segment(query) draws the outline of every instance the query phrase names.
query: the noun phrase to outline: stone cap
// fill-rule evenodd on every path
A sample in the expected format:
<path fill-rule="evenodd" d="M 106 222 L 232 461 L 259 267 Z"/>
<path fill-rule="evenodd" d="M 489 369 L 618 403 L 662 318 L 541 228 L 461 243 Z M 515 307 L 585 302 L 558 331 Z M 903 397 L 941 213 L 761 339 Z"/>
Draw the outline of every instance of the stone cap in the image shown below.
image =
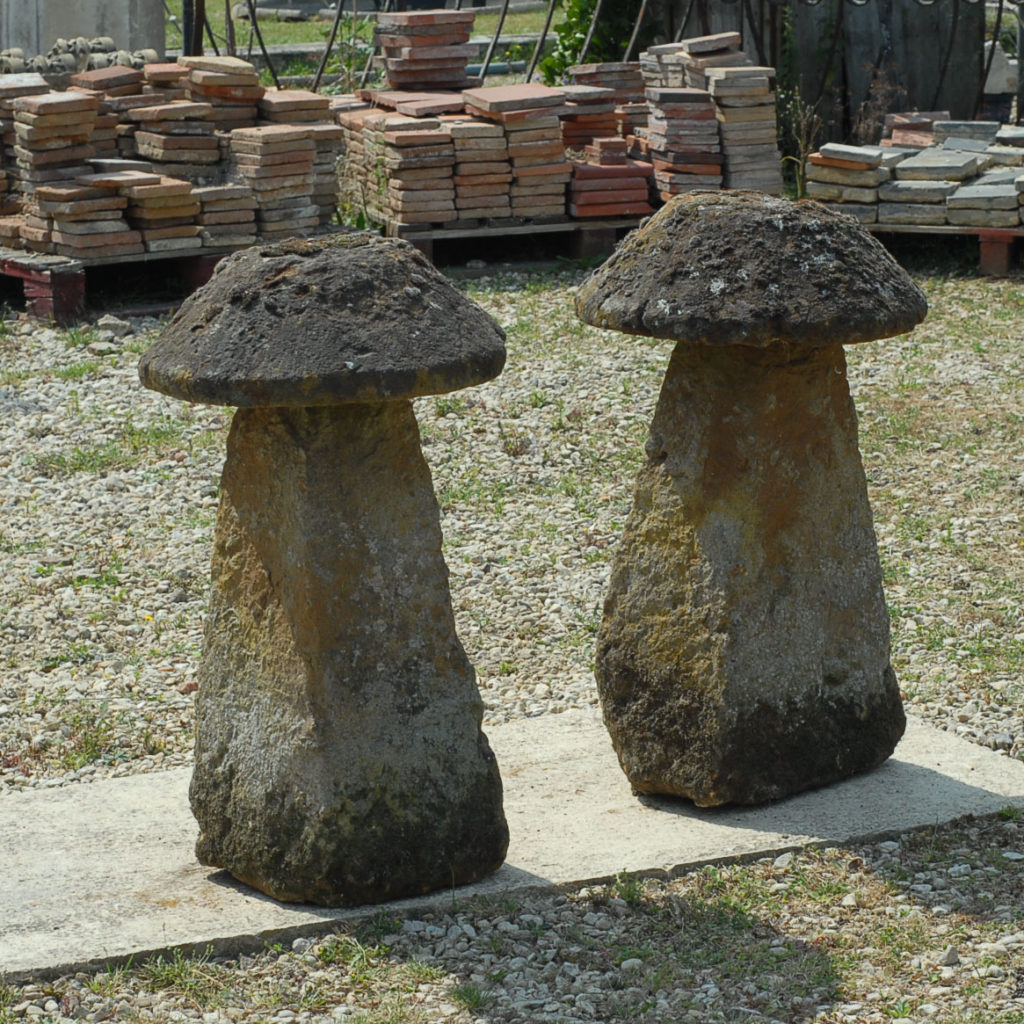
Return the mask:
<path fill-rule="evenodd" d="M 143 385 L 185 400 L 231 406 L 318 406 L 352 402 L 372 402 L 443 393 L 489 380 L 501 372 L 505 361 L 504 332 L 488 314 L 457 290 L 420 252 L 407 242 L 354 233 L 257 246 L 234 253 L 220 263 L 209 281 L 186 300 L 138 366 Z"/>
<path fill-rule="evenodd" d="M 576 296 L 576 314 L 589 324 L 630 333 L 702 344 L 765 347 L 782 342 L 821 346 L 867 341 L 907 332 L 923 319 L 928 309 L 925 295 L 887 252 L 855 219 L 810 201 L 795 202 L 755 193 L 707 193 L 684 194 L 671 201 L 622 242 L 614 254 L 581 285 Z"/>

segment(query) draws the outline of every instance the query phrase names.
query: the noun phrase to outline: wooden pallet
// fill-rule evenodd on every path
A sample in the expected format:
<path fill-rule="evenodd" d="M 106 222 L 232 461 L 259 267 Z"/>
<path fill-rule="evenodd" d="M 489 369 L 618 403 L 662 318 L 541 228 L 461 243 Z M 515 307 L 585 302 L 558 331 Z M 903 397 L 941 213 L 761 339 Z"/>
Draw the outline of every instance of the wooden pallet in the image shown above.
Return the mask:
<path fill-rule="evenodd" d="M 421 250 L 428 258 L 433 259 L 435 243 L 469 239 L 507 238 L 515 236 L 560 235 L 568 239 L 572 256 L 580 260 L 608 256 L 624 233 L 638 226 L 641 217 L 597 218 L 584 220 L 562 217 L 539 220 L 519 220 L 512 218 L 495 221 L 476 221 L 446 225 L 424 225 L 389 222 L 385 229 L 386 236 L 403 238 Z"/>
<path fill-rule="evenodd" d="M 1024 225 L 1020 228 L 1003 228 L 969 227 L 953 225 L 912 225 L 876 223 L 864 225 L 872 234 L 920 234 L 973 236 L 979 239 L 979 272 L 987 276 L 1008 276 L 1012 263 L 1012 250 L 1014 242 L 1024 236 Z"/>
<path fill-rule="evenodd" d="M 162 272 L 172 268 L 189 290 L 193 290 L 208 280 L 215 266 L 230 250 L 203 249 L 186 252 L 150 253 L 110 258 L 103 260 L 81 260 L 55 255 L 0 248 L 0 275 L 21 281 L 27 313 L 39 319 L 51 320 L 59 324 L 70 324 L 81 318 L 86 311 L 87 269 L 126 264 L 149 263 L 160 264 Z"/>

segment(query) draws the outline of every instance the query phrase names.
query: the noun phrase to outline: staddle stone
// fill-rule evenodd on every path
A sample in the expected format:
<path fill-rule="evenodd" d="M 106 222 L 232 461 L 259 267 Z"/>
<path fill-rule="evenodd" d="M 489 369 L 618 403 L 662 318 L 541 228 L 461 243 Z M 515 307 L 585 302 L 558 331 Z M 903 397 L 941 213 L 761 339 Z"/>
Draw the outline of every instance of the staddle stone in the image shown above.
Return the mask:
<path fill-rule="evenodd" d="M 280 899 L 334 905 L 376 902 L 471 882 L 500 867 L 509 842 L 498 766 L 481 728 L 483 707 L 471 665 L 456 635 L 436 501 L 409 397 L 458 387 L 496 375 L 504 360 L 503 334 L 493 320 L 462 296 L 410 245 L 360 236 L 347 242 L 298 243 L 252 249 L 231 259 L 186 303 L 139 367 L 143 380 L 173 394 L 238 405 L 228 438 L 212 564 L 212 593 L 199 674 L 196 751 L 190 798 L 200 828 L 197 857 Z"/>
<path fill-rule="evenodd" d="M 598 639 L 596 673 L 604 717 L 621 764 L 636 792 L 682 795 L 702 806 L 770 801 L 877 766 L 890 755 L 906 727 L 897 682 L 889 661 L 889 623 L 842 345 L 905 331 L 925 315 L 925 297 L 884 251 L 855 221 L 817 205 L 746 194 L 679 196 L 630 237 L 579 290 L 576 310 L 589 323 L 677 340 L 659 398 L 623 539 L 614 564 Z"/>

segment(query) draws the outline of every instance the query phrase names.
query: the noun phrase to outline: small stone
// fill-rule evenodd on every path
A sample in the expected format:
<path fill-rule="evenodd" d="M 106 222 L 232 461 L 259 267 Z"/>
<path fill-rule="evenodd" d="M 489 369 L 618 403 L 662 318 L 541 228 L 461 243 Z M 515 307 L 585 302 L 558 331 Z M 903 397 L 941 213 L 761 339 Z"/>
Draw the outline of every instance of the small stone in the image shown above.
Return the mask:
<path fill-rule="evenodd" d="M 308 951 L 312 944 L 312 941 L 307 938 L 299 937 L 294 939 L 291 946 L 292 951 L 300 954 Z"/>
<path fill-rule="evenodd" d="M 777 871 L 784 872 L 788 870 L 793 862 L 794 856 L 793 852 L 789 851 L 777 856 L 773 862 L 773 869 Z"/>
<path fill-rule="evenodd" d="M 632 972 L 641 970 L 643 966 L 643 961 L 638 958 L 630 958 L 623 961 L 620 966 L 623 971 Z"/>
<path fill-rule="evenodd" d="M 112 314 L 106 314 L 96 321 L 96 328 L 100 330 L 110 332 L 113 337 L 118 338 L 122 338 L 132 333 L 133 328 L 131 323 Z"/>
<path fill-rule="evenodd" d="M 958 965 L 961 961 L 955 946 L 950 945 L 945 950 L 939 960 L 939 965 L 950 967 Z"/>

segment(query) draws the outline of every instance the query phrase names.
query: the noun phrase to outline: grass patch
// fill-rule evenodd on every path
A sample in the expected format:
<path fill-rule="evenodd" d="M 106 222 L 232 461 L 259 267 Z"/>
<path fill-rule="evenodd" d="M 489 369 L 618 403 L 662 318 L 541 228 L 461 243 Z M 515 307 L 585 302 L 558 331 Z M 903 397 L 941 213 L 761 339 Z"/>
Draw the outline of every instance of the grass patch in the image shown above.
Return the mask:
<path fill-rule="evenodd" d="M 35 456 L 29 461 L 38 475 L 53 477 L 67 476 L 78 473 L 100 474 L 115 470 L 133 468 L 167 457 L 184 446 L 183 434 L 184 426 L 181 422 L 166 418 L 154 424 L 139 426 L 129 421 L 121 429 L 117 438 L 94 446 L 76 446 L 69 455 L 58 453 Z"/>

